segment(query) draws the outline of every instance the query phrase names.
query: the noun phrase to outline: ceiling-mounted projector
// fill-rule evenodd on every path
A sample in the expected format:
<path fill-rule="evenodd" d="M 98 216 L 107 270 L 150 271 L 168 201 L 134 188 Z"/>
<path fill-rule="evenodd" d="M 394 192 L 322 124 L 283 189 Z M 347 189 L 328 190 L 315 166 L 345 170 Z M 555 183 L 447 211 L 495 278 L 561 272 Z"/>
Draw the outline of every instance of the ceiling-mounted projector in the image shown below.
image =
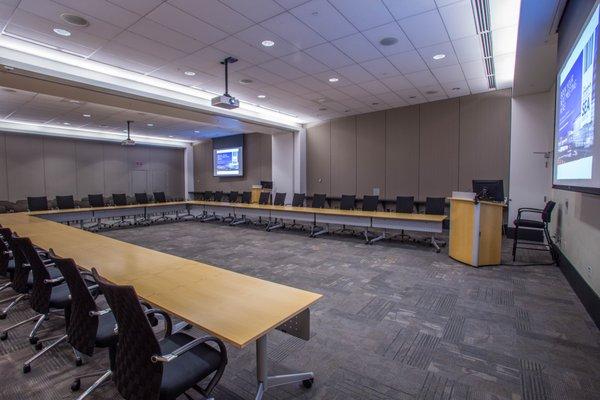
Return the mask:
<path fill-rule="evenodd" d="M 135 146 L 136 142 L 130 138 L 130 124 L 134 122 L 132 121 L 127 121 L 127 138 L 121 142 L 121 145 L 124 146 Z"/>
<path fill-rule="evenodd" d="M 235 57 L 228 57 L 220 63 L 225 66 L 225 92 L 223 95 L 215 97 L 211 101 L 212 106 L 228 109 L 234 109 L 239 107 L 239 100 L 232 96 L 228 92 L 228 64 L 234 63 L 238 61 Z"/>

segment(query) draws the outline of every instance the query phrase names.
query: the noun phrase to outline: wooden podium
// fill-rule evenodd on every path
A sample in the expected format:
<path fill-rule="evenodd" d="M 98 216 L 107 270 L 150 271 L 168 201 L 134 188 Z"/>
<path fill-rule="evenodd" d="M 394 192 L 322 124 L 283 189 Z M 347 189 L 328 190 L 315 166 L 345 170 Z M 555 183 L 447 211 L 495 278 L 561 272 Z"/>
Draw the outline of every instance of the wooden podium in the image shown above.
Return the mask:
<path fill-rule="evenodd" d="M 470 199 L 450 198 L 450 225 L 449 254 L 453 259 L 472 266 L 497 265 L 501 263 L 502 220 L 504 204 L 485 201 L 476 202 Z"/>
<path fill-rule="evenodd" d="M 256 204 L 258 204 L 260 195 L 263 192 L 271 192 L 271 190 L 269 189 L 263 189 L 261 185 L 253 185 L 251 189 L 251 194 L 252 192 L 251 199 L 251 203 Z"/>

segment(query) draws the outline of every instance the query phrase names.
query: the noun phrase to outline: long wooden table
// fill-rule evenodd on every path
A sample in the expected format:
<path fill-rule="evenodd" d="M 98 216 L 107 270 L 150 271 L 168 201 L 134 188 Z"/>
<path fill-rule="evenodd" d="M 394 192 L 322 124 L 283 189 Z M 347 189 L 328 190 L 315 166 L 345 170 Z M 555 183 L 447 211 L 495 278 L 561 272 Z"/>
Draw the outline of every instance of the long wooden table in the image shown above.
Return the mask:
<path fill-rule="evenodd" d="M 312 372 L 274 376 L 268 376 L 267 334 L 276 329 L 308 340 L 310 314 L 308 309 L 323 296 L 318 294 L 255 278 L 205 264 L 137 246 L 42 218 L 39 216 L 66 215 L 70 213 L 94 213 L 101 209 L 76 209 L 78 210 L 4 214 L 0 215 L 0 224 L 11 229 L 20 235 L 29 237 L 36 245 L 46 249 L 52 248 L 60 256 L 73 258 L 84 269 L 97 268 L 100 274 L 113 283 L 133 285 L 141 298 L 191 324 L 222 339 L 232 345 L 241 348 L 256 342 L 257 382 L 257 399 L 261 399 L 266 388 L 314 378 Z M 126 210 L 128 207 L 113 207 L 112 210 Z M 132 206 L 128 209 L 135 210 L 138 206 Z M 108 207 L 100 211 L 109 211 Z"/>

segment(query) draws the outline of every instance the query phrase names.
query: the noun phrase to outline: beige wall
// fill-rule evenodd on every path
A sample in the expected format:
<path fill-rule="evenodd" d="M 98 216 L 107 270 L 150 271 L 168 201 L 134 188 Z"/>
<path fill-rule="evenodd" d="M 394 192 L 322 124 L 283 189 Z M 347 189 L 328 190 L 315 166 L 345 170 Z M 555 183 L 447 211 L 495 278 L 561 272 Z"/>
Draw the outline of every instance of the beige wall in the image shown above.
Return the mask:
<path fill-rule="evenodd" d="M 360 196 L 371 193 L 378 187 L 382 198 L 393 198 L 399 195 L 412 195 L 419 199 L 429 196 L 450 196 L 453 190 L 471 190 L 471 179 L 503 179 L 508 190 L 511 98 L 511 90 L 503 90 L 337 119 L 307 128 L 307 190 L 308 194 L 325 193 L 337 196 L 343 194 L 356 194 Z"/>
<path fill-rule="evenodd" d="M 241 192 L 249 190 L 253 184 L 259 184 L 261 180 L 272 180 L 272 161 L 271 159 L 272 139 L 271 135 L 265 134 L 254 133 L 245 135 L 244 144 L 244 177 L 213 177 L 213 150 L 212 141 L 208 140 L 199 143 L 193 146 L 194 170 L 194 191 L 203 191 L 207 190 L 214 191 L 219 190 L 227 192 L 233 190 Z"/>
<path fill-rule="evenodd" d="M 24 199 L 28 196 L 47 196 L 51 200 L 57 195 L 74 195 L 77 200 L 83 198 L 90 194 L 102 193 L 108 196 L 114 193 L 126 193 L 132 195 L 135 182 L 138 190 L 150 193 L 154 191 L 165 191 L 169 197 L 184 197 L 184 150 L 146 146 L 124 147 L 118 144 L 74 139 L 66 139 L 33 135 L 5 133 L 0 133 L 0 199 L 12 201 Z"/>

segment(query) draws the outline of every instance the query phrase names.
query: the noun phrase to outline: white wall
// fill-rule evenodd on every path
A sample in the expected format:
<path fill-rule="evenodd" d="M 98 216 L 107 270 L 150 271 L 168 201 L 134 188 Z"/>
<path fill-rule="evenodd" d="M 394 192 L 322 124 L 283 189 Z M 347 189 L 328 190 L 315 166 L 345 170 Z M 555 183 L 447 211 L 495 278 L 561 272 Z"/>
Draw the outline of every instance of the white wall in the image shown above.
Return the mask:
<path fill-rule="evenodd" d="M 543 154 L 535 154 L 552 151 L 553 145 L 554 115 L 554 90 L 546 92 L 512 98 L 511 125 L 510 161 L 509 215 L 508 226 L 513 227 L 512 221 L 516 218 L 518 208 L 525 207 L 543 208 L 550 195 L 552 167 L 552 158 L 546 159 Z"/>
<path fill-rule="evenodd" d="M 291 204 L 295 186 L 294 183 L 294 133 L 272 134 L 272 168 L 273 192 L 282 192 L 286 193 L 286 204 Z"/>
<path fill-rule="evenodd" d="M 306 179 L 307 171 L 307 152 L 306 129 L 302 129 L 299 131 L 294 133 L 294 192 L 299 193 L 306 193 L 306 189 L 307 183 Z"/>

